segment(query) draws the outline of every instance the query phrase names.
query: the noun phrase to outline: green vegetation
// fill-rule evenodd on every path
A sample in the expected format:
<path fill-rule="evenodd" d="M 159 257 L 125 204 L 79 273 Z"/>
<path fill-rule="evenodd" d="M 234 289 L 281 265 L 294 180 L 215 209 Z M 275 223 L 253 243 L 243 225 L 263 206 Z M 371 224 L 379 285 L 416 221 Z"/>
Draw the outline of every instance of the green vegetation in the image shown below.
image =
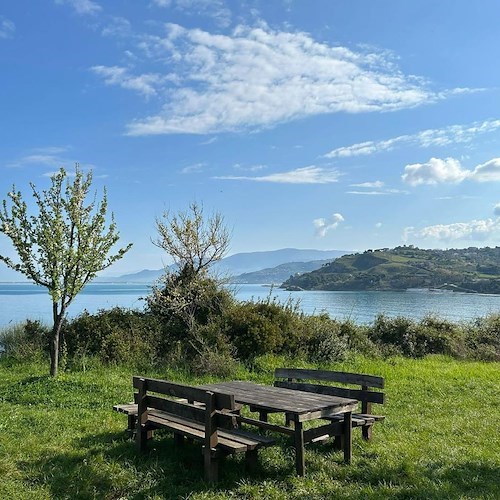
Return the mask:
<path fill-rule="evenodd" d="M 423 250 L 410 245 L 390 249 L 368 250 L 361 254 L 346 255 L 309 273 L 291 277 L 283 283 L 282 288 L 297 287 L 308 290 L 405 290 L 409 288 L 438 288 L 458 291 L 500 294 L 500 247 L 490 248 L 476 248 L 441 250 Z"/>
<path fill-rule="evenodd" d="M 20 272 L 35 283 L 47 289 L 52 301 L 53 325 L 50 336 L 50 375 L 57 376 L 60 348 L 60 335 L 67 309 L 79 292 L 101 271 L 110 266 L 127 252 L 131 245 L 119 250 L 114 255 L 110 255 L 111 249 L 120 238 L 112 214 L 111 222 L 107 228 L 107 197 L 105 192 L 100 203 L 96 204 L 96 196 L 85 206 L 92 182 L 92 171 L 85 176 L 76 164 L 75 179 L 71 183 L 66 172 L 62 167 L 57 174 L 51 175 L 51 187 L 41 192 L 37 191 L 35 185 L 31 183 L 32 194 L 38 210 L 37 215 L 28 215 L 28 205 L 23 199 L 21 192 L 16 190 L 14 185 L 8 196 L 10 200 L 10 207 L 4 199 L 0 216 L 0 233 L 4 233 L 11 241 L 19 259 L 17 264 L 9 257 L 0 255 L 0 259 L 9 267 Z"/>
<path fill-rule="evenodd" d="M 0 409 L 2 416 L 0 423 L 0 498 L 31 499 L 66 498 L 70 499 L 249 498 L 437 498 L 499 498 L 499 494 L 500 438 L 496 430 L 500 400 L 500 371 L 498 363 L 487 363 L 500 360 L 500 314 L 457 325 L 431 316 L 418 321 L 380 316 L 369 326 L 331 319 L 326 315 L 304 316 L 293 301 L 281 305 L 270 296 L 264 301 L 240 303 L 207 271 L 211 264 L 221 259 L 228 244 L 228 234 L 219 215 L 204 220 L 201 207 L 193 203 L 190 211 L 158 220 L 158 245 L 173 256 L 178 268 L 169 271 L 147 299 L 144 311 L 113 308 L 62 322 L 60 347 L 61 372 L 58 378 L 43 375 L 43 366 L 54 352 L 53 331 L 35 320 L 0 331 Z M 293 454 L 284 436 L 278 437 L 278 446 L 261 451 L 258 469 L 248 475 L 242 459 L 229 459 L 217 487 L 202 482 L 201 456 L 198 445 L 176 450 L 172 439 L 156 439 L 148 454 L 139 456 L 125 432 L 125 417 L 112 411 L 112 406 L 132 400 L 131 375 L 137 374 L 193 384 L 226 378 L 251 380 L 269 385 L 277 366 L 314 367 L 379 375 L 386 378 L 386 423 L 377 427 L 374 440 L 367 444 L 355 433 L 353 465 L 346 466 L 331 444 L 313 445 L 306 449 L 307 477 L 295 477 Z M 407 247 L 387 259 L 376 251 L 353 257 L 361 272 L 385 265 L 411 268 L 409 262 L 423 251 Z M 486 274 L 494 269 L 487 255 L 475 271 Z M 279 414 L 270 417 L 278 423 Z"/>
<path fill-rule="evenodd" d="M 419 360 L 392 357 L 383 361 L 357 356 L 343 362 L 323 366 L 330 369 L 370 373 L 385 376 L 387 403 L 382 410 L 387 417 L 385 422 L 377 426 L 372 442 L 363 442 L 355 431 L 353 464 L 346 467 L 342 461 L 342 453 L 334 451 L 330 443 L 306 446 L 307 476 L 295 477 L 293 454 L 284 437 L 278 437 L 278 446 L 261 451 L 257 470 L 249 475 L 241 458 L 229 458 L 217 486 L 211 486 L 201 481 L 202 457 L 197 446 L 187 446 L 179 452 L 170 437 L 156 440 L 153 448 L 146 456 L 137 456 L 134 443 L 125 436 L 126 418 L 110 410 L 113 404 L 129 401 L 131 397 L 131 375 L 139 373 L 136 368 L 97 365 L 84 371 L 65 372 L 55 379 L 44 375 L 44 363 L 21 363 L 8 358 L 0 360 L 0 407 L 2 415 L 0 439 L 0 497 L 18 499 L 101 499 L 124 498 L 136 499 L 183 498 L 199 499 L 242 498 L 344 498 L 348 499 L 417 498 L 495 499 L 499 497 L 500 437 L 497 431 L 500 385 L 500 370 L 497 364 L 453 360 L 442 356 L 432 356 Z M 238 364 L 236 377 L 271 384 L 273 369 L 278 366 L 306 366 L 302 361 L 266 355 L 255 359 L 253 371 Z M 165 366 L 160 369 L 141 369 L 140 374 L 196 384 L 211 380 L 206 377 L 193 377 Z"/>

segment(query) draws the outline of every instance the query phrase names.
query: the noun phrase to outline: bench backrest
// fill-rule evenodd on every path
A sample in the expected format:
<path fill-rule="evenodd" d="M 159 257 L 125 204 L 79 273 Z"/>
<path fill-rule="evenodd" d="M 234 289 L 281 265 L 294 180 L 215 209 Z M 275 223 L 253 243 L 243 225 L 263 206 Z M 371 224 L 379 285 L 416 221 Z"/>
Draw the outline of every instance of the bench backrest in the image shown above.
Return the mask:
<path fill-rule="evenodd" d="M 375 388 L 380 389 L 384 388 L 384 379 L 381 377 L 369 375 L 334 371 L 286 368 L 279 368 L 275 370 L 275 379 L 287 379 L 285 380 L 275 380 L 274 386 L 309 392 L 356 399 L 362 402 L 364 413 L 368 408 L 370 403 L 384 404 L 385 400 L 385 396 L 382 392 L 370 390 L 370 388 Z M 360 389 L 308 383 L 303 381 L 311 381 L 333 382 L 345 384 L 360 385 Z"/>
<path fill-rule="evenodd" d="M 156 379 L 133 376 L 133 387 L 139 391 L 133 395 L 138 406 L 138 425 L 146 423 L 148 418 L 148 408 L 162 411 L 181 418 L 204 424 L 205 428 L 205 447 L 216 448 L 218 441 L 217 433 L 219 410 L 235 410 L 234 396 L 230 394 L 217 393 L 194 387 Z"/>

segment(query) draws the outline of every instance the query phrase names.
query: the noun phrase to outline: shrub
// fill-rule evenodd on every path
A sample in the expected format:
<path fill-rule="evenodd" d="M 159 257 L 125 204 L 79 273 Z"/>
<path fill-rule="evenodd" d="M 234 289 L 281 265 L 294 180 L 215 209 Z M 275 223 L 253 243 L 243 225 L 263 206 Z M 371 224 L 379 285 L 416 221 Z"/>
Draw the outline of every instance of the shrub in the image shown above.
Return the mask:
<path fill-rule="evenodd" d="M 320 363 L 330 363 L 344 360 L 348 350 L 348 338 L 343 330 L 343 324 L 331 319 L 327 314 L 322 314 L 317 316 L 305 316 L 302 320 L 302 328 L 304 332 L 304 338 L 308 338 L 307 347 L 307 356 L 310 361 Z"/>
<path fill-rule="evenodd" d="M 21 360 L 31 360 L 38 358 L 45 357 L 49 351 L 49 340 L 51 329 L 37 320 L 27 320 L 23 323 L 19 324 L 4 329 L 0 334 L 0 346 L 2 346 L 5 355 Z"/>
<path fill-rule="evenodd" d="M 471 357 L 481 360 L 490 361 L 500 361 L 500 314 L 494 314 L 489 316 L 477 319 L 465 326 L 466 334 L 466 344 L 471 352 Z"/>
<path fill-rule="evenodd" d="M 227 335 L 235 347 L 239 357 L 246 359 L 251 359 L 257 356 L 270 353 L 279 354 L 285 352 L 296 352 L 301 342 L 300 316 L 291 304 L 283 305 L 271 300 L 240 303 L 234 305 L 224 318 Z"/>
<path fill-rule="evenodd" d="M 63 330 L 63 338 L 69 361 L 73 362 L 78 359 L 96 356 L 106 363 L 153 363 L 158 356 L 158 346 L 161 335 L 161 326 L 153 316 L 142 312 L 115 307 L 109 310 L 101 310 L 94 314 L 90 314 L 86 311 L 66 324 Z"/>

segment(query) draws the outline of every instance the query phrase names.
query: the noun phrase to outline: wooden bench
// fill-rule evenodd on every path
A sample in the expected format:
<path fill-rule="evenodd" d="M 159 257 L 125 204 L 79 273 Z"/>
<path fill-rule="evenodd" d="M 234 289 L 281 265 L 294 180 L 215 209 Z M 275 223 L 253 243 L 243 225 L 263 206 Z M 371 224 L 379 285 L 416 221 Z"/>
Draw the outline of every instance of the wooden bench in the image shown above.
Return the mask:
<path fill-rule="evenodd" d="M 376 376 L 333 371 L 304 369 L 278 368 L 275 372 L 274 386 L 308 392 L 357 399 L 361 404 L 361 412 L 352 414 L 351 427 L 361 427 L 364 440 L 372 439 L 372 427 L 375 422 L 384 420 L 385 416 L 372 414 L 372 404 L 384 404 L 385 396 L 383 392 L 371 390 L 384 388 L 384 378 Z M 360 386 L 360 388 L 339 387 L 331 385 L 311 383 L 307 381 L 333 382 Z M 325 418 L 333 422 L 344 423 L 344 418 L 342 413 Z M 335 439 L 337 448 L 342 448 L 341 436 L 337 435 Z M 287 415 L 287 425 L 289 425 L 289 419 Z"/>
<path fill-rule="evenodd" d="M 206 481 L 217 482 L 219 459 L 233 453 L 245 453 L 247 466 L 255 466 L 258 448 L 274 444 L 274 440 L 268 437 L 236 428 L 236 420 L 234 395 L 218 393 L 172 382 L 141 377 L 133 377 L 133 387 L 139 391 L 134 394 L 137 412 L 134 417 L 134 405 L 117 405 L 116 410 L 128 414 L 130 430 L 131 419 L 135 419 L 136 425 L 135 439 L 139 451 L 144 452 L 154 429 L 166 429 L 173 432 L 176 444 L 181 444 L 186 437 L 203 443 L 204 469 Z"/>
<path fill-rule="evenodd" d="M 115 405 L 113 406 L 113 410 L 123 414 L 127 415 L 127 420 L 128 422 L 126 430 L 130 437 L 134 439 L 137 428 L 137 424 L 138 406 L 135 402 L 128 402 L 130 403 Z M 242 405 L 238 403 L 235 403 L 235 409 L 228 413 L 233 413 L 236 415 L 240 415 Z M 188 399 L 176 398 L 176 401 L 184 403 L 188 403 Z M 199 406 L 203 406 L 202 404 L 196 402 L 192 403 Z"/>

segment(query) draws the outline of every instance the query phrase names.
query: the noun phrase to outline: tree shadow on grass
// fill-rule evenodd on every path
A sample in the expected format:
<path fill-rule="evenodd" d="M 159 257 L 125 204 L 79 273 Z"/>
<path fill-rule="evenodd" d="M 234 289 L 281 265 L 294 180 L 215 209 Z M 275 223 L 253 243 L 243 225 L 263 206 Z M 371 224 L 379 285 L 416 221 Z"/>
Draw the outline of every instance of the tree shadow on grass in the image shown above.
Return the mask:
<path fill-rule="evenodd" d="M 90 498 L 127 498 L 138 499 L 158 496 L 162 498 L 174 498 L 185 497 L 196 491 L 215 491 L 234 488 L 244 477 L 253 480 L 267 476 L 260 465 L 250 472 L 246 470 L 243 456 L 232 456 L 220 461 L 219 482 L 213 485 L 204 481 L 203 459 L 200 443 L 186 443 L 181 446 L 175 444 L 171 434 L 165 434 L 158 430 L 158 436 L 148 443 L 148 451 L 142 455 L 138 453 L 134 442 L 121 433 L 104 433 L 75 440 L 73 453 L 60 453 L 34 463 L 25 464 L 36 484 L 48 487 L 53 498 L 85 499 Z"/>

